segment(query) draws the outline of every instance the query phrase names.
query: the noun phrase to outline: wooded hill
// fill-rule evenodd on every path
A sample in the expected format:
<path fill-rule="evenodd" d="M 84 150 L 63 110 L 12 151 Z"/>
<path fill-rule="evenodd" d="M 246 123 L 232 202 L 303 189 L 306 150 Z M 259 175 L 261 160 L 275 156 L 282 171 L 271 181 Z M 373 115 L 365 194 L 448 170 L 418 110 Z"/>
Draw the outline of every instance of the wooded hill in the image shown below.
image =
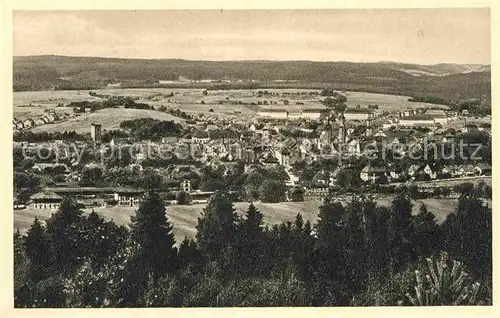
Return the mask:
<path fill-rule="evenodd" d="M 366 63 L 294 61 L 192 61 L 176 59 L 129 59 L 86 57 L 49 56 L 13 57 L 13 87 L 15 91 L 58 89 L 92 89 L 106 87 L 107 84 L 121 82 L 124 87 L 157 87 L 160 80 L 176 80 L 180 77 L 196 80 L 206 79 L 254 80 L 258 83 L 238 84 L 233 86 L 243 88 L 277 87 L 290 88 L 316 88 L 321 89 L 328 87 L 336 89 L 405 95 L 420 95 L 436 97 L 449 101 L 470 98 L 484 98 L 490 101 L 491 89 L 491 71 L 489 65 L 470 65 L 450 64 L 420 65 L 389 62 Z M 209 87 L 215 84 L 190 84 L 197 87 Z M 295 81 L 287 83 L 275 81 Z"/>

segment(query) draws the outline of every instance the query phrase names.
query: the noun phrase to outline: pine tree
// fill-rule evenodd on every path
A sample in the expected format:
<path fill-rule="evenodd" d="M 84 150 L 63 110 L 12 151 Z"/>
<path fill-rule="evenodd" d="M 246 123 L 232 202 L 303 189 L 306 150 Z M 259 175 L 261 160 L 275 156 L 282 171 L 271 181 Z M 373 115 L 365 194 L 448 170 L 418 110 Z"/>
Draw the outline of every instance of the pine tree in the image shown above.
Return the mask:
<path fill-rule="evenodd" d="M 391 275 L 401 269 L 405 262 L 413 262 L 415 259 L 411 239 L 411 232 L 412 205 L 411 200 L 407 192 L 401 192 L 396 195 L 391 204 L 388 233 L 389 237 L 388 239 L 390 248 L 389 267 L 390 273 Z"/>
<path fill-rule="evenodd" d="M 308 220 L 307 220 L 304 226 L 304 230 L 303 230 L 305 235 L 310 236 L 312 235 L 312 226 L 310 221 Z"/>
<path fill-rule="evenodd" d="M 14 234 L 14 300 L 15 308 L 22 307 L 27 298 L 25 294 L 22 294 L 27 291 L 26 284 L 28 278 L 29 268 L 29 261 L 26 255 L 24 244 L 25 238 L 20 233 L 18 228 Z"/>
<path fill-rule="evenodd" d="M 317 240 L 318 246 L 329 246 L 332 242 L 336 242 L 340 241 L 340 232 L 341 228 L 342 220 L 345 214 L 345 210 L 341 203 L 333 201 L 332 198 L 325 198 L 325 201 L 321 207 L 320 205 L 318 219 L 316 226 Z"/>
<path fill-rule="evenodd" d="M 241 221 L 237 237 L 237 254 L 239 266 L 239 272 L 244 275 L 258 275 L 262 273 L 263 268 L 264 234 L 262 226 L 263 224 L 263 214 L 257 209 L 252 202 L 249 206 L 244 219 Z"/>
<path fill-rule="evenodd" d="M 119 250 L 123 248 L 128 235 L 128 229 L 124 227 L 119 227 L 112 221 L 105 222 L 103 218 L 98 215 L 94 210 L 88 216 L 85 221 L 87 246 L 88 248 L 87 254 L 93 267 L 98 267 L 102 266 L 110 260 Z"/>
<path fill-rule="evenodd" d="M 157 192 L 151 191 L 140 204 L 138 209 L 135 215 L 131 217 L 131 237 L 134 242 L 138 244 L 140 257 L 146 273 L 150 273 L 156 276 L 162 276 L 167 273 L 176 270 L 177 266 L 175 240 L 172 230 L 173 228 L 170 224 L 166 215 L 166 209 L 163 201 Z"/>
<path fill-rule="evenodd" d="M 492 210 L 483 204 L 480 199 L 472 195 L 464 195 L 460 197 L 456 213 L 448 215 L 447 219 L 441 226 L 443 231 L 447 249 L 457 258 L 464 262 L 474 274 L 487 277 L 491 275 L 492 271 Z"/>
<path fill-rule="evenodd" d="M 341 305 L 346 303 L 345 287 L 340 285 L 342 280 L 345 275 L 342 270 L 345 270 L 345 252 L 342 240 L 342 220 L 345 215 L 345 209 L 341 203 L 333 201 L 331 197 L 327 197 L 319 210 L 318 221 L 316 225 L 316 233 L 317 237 L 316 244 L 312 257 L 313 271 L 313 280 L 311 284 L 312 299 L 313 305 Z"/>
<path fill-rule="evenodd" d="M 294 222 L 294 227 L 296 231 L 300 233 L 301 232 L 303 231 L 304 222 L 301 214 L 299 213 L 298 213 Z"/>
<path fill-rule="evenodd" d="M 297 273 L 302 280 L 310 280 L 312 273 L 312 269 L 310 265 L 314 244 L 313 236 L 312 238 L 311 233 L 312 229 L 309 220 L 304 225 L 304 221 L 301 214 L 299 212 L 296 217 L 293 225 L 292 234 L 292 257 L 293 261 L 296 266 Z"/>
<path fill-rule="evenodd" d="M 72 274 L 83 262 L 86 255 L 88 241 L 85 240 L 85 231 L 83 213 L 79 208 L 74 200 L 70 198 L 65 198 L 60 205 L 59 210 L 48 219 L 46 223 L 46 230 L 50 251 L 53 255 L 54 259 L 54 264 L 53 272 L 60 273 L 64 276 Z"/>
<path fill-rule="evenodd" d="M 256 208 L 252 202 L 249 206 L 244 219 L 241 226 L 246 236 L 250 240 L 254 240 L 259 239 L 259 236 L 262 235 L 263 231 L 262 227 L 263 223 L 263 214 L 258 210 Z"/>
<path fill-rule="evenodd" d="M 47 271 L 50 264 L 49 245 L 48 247 L 47 234 L 45 228 L 36 216 L 35 220 L 30 228 L 24 241 L 24 250 L 26 251 L 26 255 L 30 261 L 30 279 L 35 282 L 36 282 L 48 276 L 48 272 Z"/>
<path fill-rule="evenodd" d="M 439 241 L 439 228 L 435 221 L 435 215 L 427 210 L 426 205 L 422 203 L 420 209 L 419 214 L 413 217 L 412 222 L 412 232 L 413 236 L 412 241 L 414 244 L 415 252 L 419 258 L 425 258 L 430 256 L 437 250 Z"/>
<path fill-rule="evenodd" d="M 230 197 L 221 192 L 216 192 L 212 197 L 207 205 L 204 209 L 201 218 L 198 218 L 198 222 L 196 227 L 197 231 L 196 238 L 200 249 L 209 260 L 214 260 L 218 259 L 224 249 L 229 246 L 231 242 L 233 242 L 235 235 L 237 216 Z"/>
<path fill-rule="evenodd" d="M 390 252 L 388 240 L 388 226 L 390 215 L 390 208 L 377 206 L 372 219 L 368 224 L 370 228 L 370 235 L 368 239 L 367 238 L 369 254 L 368 258 L 369 262 L 369 266 L 371 274 L 370 279 L 384 278 L 388 274 L 389 258 L 389 252 Z"/>
<path fill-rule="evenodd" d="M 368 262 L 372 261 L 368 257 L 371 250 L 368 248 L 371 243 L 370 230 L 368 224 L 372 217 L 375 207 L 374 202 L 362 196 L 360 197 L 355 196 L 348 205 L 344 225 L 343 232 L 345 251 L 347 273 L 345 285 L 347 286 L 349 294 L 355 294 L 360 292 L 364 287 L 368 279 L 369 273 Z"/>
<path fill-rule="evenodd" d="M 181 269 L 186 267 L 189 265 L 194 265 L 195 267 L 200 265 L 201 255 L 199 250 L 195 241 L 186 237 L 181 243 L 179 247 L 179 252 L 178 256 L 179 262 L 179 266 Z"/>

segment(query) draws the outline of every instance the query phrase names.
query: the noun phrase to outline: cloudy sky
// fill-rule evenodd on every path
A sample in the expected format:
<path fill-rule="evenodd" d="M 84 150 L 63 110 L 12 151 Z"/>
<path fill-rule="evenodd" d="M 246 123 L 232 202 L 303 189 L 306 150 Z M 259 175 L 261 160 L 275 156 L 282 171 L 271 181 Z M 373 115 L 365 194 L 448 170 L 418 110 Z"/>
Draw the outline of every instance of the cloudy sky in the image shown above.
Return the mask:
<path fill-rule="evenodd" d="M 490 64 L 490 14 L 489 9 L 386 9 L 352 10 L 252 10 L 230 11 L 225 10 L 191 11 L 16 11 L 13 18 L 14 38 L 14 56 L 54 54 L 58 55 L 136 58 L 176 58 L 202 60 L 300 60 L 329 61 L 392 61 L 429 64 L 445 62 Z"/>

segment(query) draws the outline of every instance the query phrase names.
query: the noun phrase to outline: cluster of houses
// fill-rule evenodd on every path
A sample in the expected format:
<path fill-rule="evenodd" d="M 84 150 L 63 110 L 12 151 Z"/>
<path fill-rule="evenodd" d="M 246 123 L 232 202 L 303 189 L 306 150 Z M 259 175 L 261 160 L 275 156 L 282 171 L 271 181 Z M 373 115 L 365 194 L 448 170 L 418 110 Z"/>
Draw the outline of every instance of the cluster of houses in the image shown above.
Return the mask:
<path fill-rule="evenodd" d="M 63 120 L 70 116 L 70 114 L 62 113 L 64 114 L 57 114 L 54 109 L 47 109 L 42 116 L 35 118 L 28 118 L 21 120 L 22 119 L 13 118 L 13 131 L 29 130 L 34 127 L 43 125 L 47 124 L 51 124 L 61 120 Z"/>
<path fill-rule="evenodd" d="M 133 147 L 135 153 L 133 166 L 142 169 L 141 163 L 148 159 L 151 149 L 161 152 L 163 159 L 172 156 L 201 165 L 219 165 L 244 164 L 247 171 L 256 165 L 266 167 L 283 166 L 288 176 L 286 183 L 287 187 L 304 186 L 293 167 L 302 161 L 309 165 L 321 158 L 345 155 L 359 158 L 363 156 L 366 148 L 377 148 L 382 145 L 398 145 L 401 152 L 405 152 L 422 146 L 424 141 L 439 144 L 453 143 L 458 133 L 479 127 L 465 126 L 461 130 L 440 128 L 435 123 L 448 123 L 457 119 L 457 114 L 438 110 L 396 112 L 386 117 L 390 123 L 377 117 L 381 115 L 372 109 L 350 108 L 340 114 L 331 115 L 320 109 L 288 110 L 284 109 L 261 109 L 252 120 L 219 118 L 215 116 L 198 118 L 196 124 L 191 125 L 178 137 L 165 137 L 161 141 L 135 140 L 128 138 L 113 138 L 110 143 L 98 143 L 101 136 L 101 126 L 95 123 L 90 127 L 93 143 L 88 145 L 83 142 L 73 142 L 79 147 L 75 152 L 86 146 L 97 147 L 102 152 L 119 147 Z M 393 183 L 399 180 L 432 180 L 442 178 L 453 178 L 491 174 L 491 166 L 483 163 L 457 166 L 412 165 L 404 171 L 390 165 L 367 165 L 359 172 L 361 181 L 368 183 L 377 183 L 383 179 Z M 122 206 L 136 206 L 144 191 L 139 189 L 76 187 L 60 186 L 46 189 L 32 197 L 33 207 L 39 209 L 57 209 L 62 197 L 69 194 L 77 196 L 82 202 L 113 201 Z M 320 197 L 328 193 L 330 187 L 336 184 L 339 172 L 353 167 L 343 163 L 333 172 L 317 171 L 312 183 L 305 188 L 305 196 Z M 47 163 L 36 163 L 32 171 L 36 173 L 44 173 L 55 169 L 65 176 L 67 182 L 78 181 L 81 171 L 75 170 L 78 165 L 76 154 L 68 153 L 64 156 L 71 158 L 71 165 Z M 192 190 L 189 178 L 174 177 L 168 172 L 169 178 L 175 179 L 171 190 L 188 192 L 195 202 L 206 202 L 211 193 Z M 48 110 L 43 117 L 35 120 L 25 120 L 18 129 L 26 129 L 44 123 L 54 122 L 57 116 L 53 110 Z M 50 147 L 60 145 L 60 141 L 44 144 Z M 427 132 L 417 128 L 427 126 L 434 128 Z M 39 143 L 24 146 L 39 147 Z M 65 151 L 73 151 L 68 146 Z"/>
<path fill-rule="evenodd" d="M 491 176 L 492 166 L 486 163 L 476 163 L 478 164 L 456 165 L 432 165 L 426 164 L 416 165 L 412 165 L 406 170 L 392 166 L 372 165 L 367 165 L 361 170 L 360 177 L 362 181 L 366 182 L 377 183 L 382 181 L 380 180 L 387 180 L 387 182 L 396 182 L 404 180 L 419 181 L 454 178 L 459 178 L 479 176 Z"/>
<path fill-rule="evenodd" d="M 360 180 L 366 183 L 379 184 L 384 182 L 397 184 L 402 182 L 402 180 L 407 180 L 404 182 L 410 182 L 422 180 L 437 180 L 453 178 L 463 178 L 479 176 L 491 176 L 492 166 L 486 163 L 477 163 L 479 164 L 459 165 L 431 165 L 427 164 L 411 165 L 405 170 L 391 165 L 386 166 L 382 165 L 375 165 L 367 164 L 360 172 Z M 354 169 L 353 164 L 345 164 L 337 167 L 334 171 L 329 172 L 322 170 L 317 172 L 312 179 L 311 187 L 306 187 L 306 196 L 321 196 L 329 192 L 329 188 L 337 186 L 337 178 L 340 172 L 344 170 Z"/>

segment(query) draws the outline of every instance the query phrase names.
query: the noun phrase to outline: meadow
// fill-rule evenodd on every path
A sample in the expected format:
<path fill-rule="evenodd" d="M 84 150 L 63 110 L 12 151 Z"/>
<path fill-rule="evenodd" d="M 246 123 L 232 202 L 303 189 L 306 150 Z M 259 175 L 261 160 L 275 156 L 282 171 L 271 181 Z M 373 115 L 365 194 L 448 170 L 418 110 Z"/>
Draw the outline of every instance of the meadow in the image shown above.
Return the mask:
<path fill-rule="evenodd" d="M 318 199 L 308 201 L 298 202 L 265 203 L 257 202 L 253 204 L 263 213 L 265 223 L 270 225 L 288 221 L 293 222 L 299 212 L 305 220 L 309 220 L 313 224 L 317 221 L 317 217 L 321 203 Z M 192 205 L 170 205 L 166 207 L 166 213 L 170 221 L 174 228 L 174 232 L 178 245 L 184 237 L 193 238 L 196 233 L 196 227 L 198 216 L 199 218 L 206 204 L 194 204 Z M 430 212 L 434 213 L 437 222 L 441 223 L 445 220 L 447 215 L 455 211 L 458 204 L 457 199 L 424 199 L 413 202 L 413 213 L 417 215 L 423 202 Z M 40 220 L 45 220 L 49 218 L 52 212 L 44 210 L 36 210 L 30 208 L 23 210 L 18 210 L 14 211 L 14 229 L 19 229 L 22 233 L 28 230 L 36 215 Z M 128 225 L 130 221 L 130 217 L 136 212 L 137 207 L 99 207 L 93 209 L 106 220 L 111 220 L 120 225 Z M 244 215 L 248 207 L 249 203 L 245 202 L 238 202 L 234 204 L 236 212 L 240 215 Z M 390 206 L 391 202 L 391 198 L 386 197 L 377 199 L 378 204 L 385 206 Z M 84 209 L 85 214 L 91 213 L 92 209 Z"/>
<path fill-rule="evenodd" d="M 127 96 L 138 98 L 138 102 L 148 103 L 158 108 L 165 106 L 172 108 L 177 108 L 187 113 L 197 115 L 201 113 L 207 116 L 236 116 L 244 118 L 254 116 L 260 106 L 246 106 L 237 103 L 247 104 L 260 102 L 278 103 L 272 107 L 285 107 L 289 109 L 299 108 L 303 109 L 310 108 L 319 108 L 323 107 L 320 101 L 325 98 L 321 96 L 299 95 L 292 95 L 297 92 L 310 92 L 314 90 L 306 89 L 274 89 L 208 90 L 207 95 L 203 94 L 204 89 L 160 88 L 128 89 L 117 89 L 92 90 L 98 94 L 105 95 Z M 45 109 L 55 109 L 59 112 L 67 112 L 72 110 L 65 107 L 55 107 L 60 103 L 66 105 L 71 102 L 87 100 L 92 102 L 101 98 L 88 95 L 89 91 L 48 91 L 14 92 L 14 117 L 20 119 L 41 116 Z M 370 104 L 378 104 L 380 110 L 397 110 L 407 108 L 436 107 L 436 105 L 418 102 L 409 102 L 407 96 L 403 96 L 358 92 L 345 92 L 348 99 L 347 106 L 352 107 L 360 106 L 365 108 Z M 165 120 L 160 114 L 153 111 L 123 113 L 124 117 L 129 118 L 134 115 L 143 116 Z M 105 129 L 108 121 L 112 124 L 116 124 L 116 118 L 106 120 L 106 116 L 116 116 L 116 112 L 105 112 L 96 115 L 96 120 L 102 120 Z M 47 126 L 39 129 L 54 131 L 61 129 L 65 130 L 75 124 L 79 127 L 78 121 L 73 121 L 66 125 Z M 258 90 L 277 93 L 281 96 L 272 96 L 266 95 L 258 97 Z M 284 99 L 289 100 L 289 105 L 284 105 Z M 291 94 L 286 96 L 280 94 L 287 92 Z"/>
<path fill-rule="evenodd" d="M 131 120 L 141 118 L 150 118 L 167 121 L 172 121 L 183 124 L 186 120 L 155 110 L 125 109 L 110 108 L 108 109 L 102 109 L 90 114 L 81 114 L 80 116 L 68 119 L 68 120 L 52 124 L 48 124 L 35 127 L 31 130 L 34 132 L 51 132 L 49 133 L 68 131 L 75 131 L 78 133 L 85 133 L 90 132 L 90 123 L 100 123 L 105 130 L 115 130 L 120 128 L 120 123 L 127 120 Z"/>

